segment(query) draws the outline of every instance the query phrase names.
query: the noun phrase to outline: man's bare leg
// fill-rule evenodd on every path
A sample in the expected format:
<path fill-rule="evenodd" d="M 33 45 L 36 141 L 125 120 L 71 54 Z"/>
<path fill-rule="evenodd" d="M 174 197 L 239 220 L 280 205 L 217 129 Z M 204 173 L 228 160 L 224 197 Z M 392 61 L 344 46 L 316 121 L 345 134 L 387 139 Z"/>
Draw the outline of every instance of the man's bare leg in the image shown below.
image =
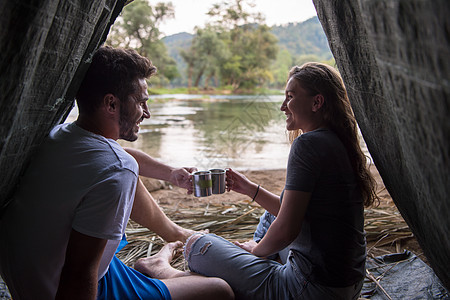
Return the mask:
<path fill-rule="evenodd" d="M 180 271 L 172 267 L 170 263 L 174 257 L 184 244 L 180 242 L 167 243 L 157 254 L 147 258 L 139 259 L 135 265 L 135 269 L 142 273 L 154 278 L 160 279 L 168 288 L 173 300 L 182 299 L 186 300 L 195 299 L 213 299 L 217 300 L 234 299 L 234 294 L 230 286 L 223 280 L 219 278 L 202 276 L 189 272 Z"/>
<path fill-rule="evenodd" d="M 194 231 L 189 229 L 183 228 L 172 221 L 166 216 L 150 193 L 148 191 L 140 179 L 139 179 L 137 184 L 135 198 L 131 215 L 131 219 L 143 226 L 156 233 L 166 241 L 172 242 L 178 240 L 184 242 L 188 237 L 194 233 Z"/>
<path fill-rule="evenodd" d="M 167 287 L 173 300 L 194 300 L 203 299 L 226 300 L 230 300 L 234 299 L 234 293 L 230 286 L 222 279 L 214 277 L 205 277 L 198 275 L 191 275 L 193 276 L 188 276 L 161 280 Z"/>

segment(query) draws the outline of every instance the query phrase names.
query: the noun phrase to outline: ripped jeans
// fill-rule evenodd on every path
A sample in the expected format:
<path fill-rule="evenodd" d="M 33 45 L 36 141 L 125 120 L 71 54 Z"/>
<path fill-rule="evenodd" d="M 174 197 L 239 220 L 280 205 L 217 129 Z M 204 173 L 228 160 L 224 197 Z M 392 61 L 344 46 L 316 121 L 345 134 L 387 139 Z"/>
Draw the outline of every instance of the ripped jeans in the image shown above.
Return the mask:
<path fill-rule="evenodd" d="M 274 260 L 257 257 L 226 240 L 214 234 L 196 234 L 187 239 L 185 251 L 185 258 L 188 263 L 190 270 L 199 274 L 210 277 L 218 277 L 223 279 L 231 286 L 237 299 L 279 300 L 292 299 L 358 299 L 364 280 L 348 287 L 340 288 L 327 287 L 308 281 L 309 271 L 299 269 L 290 250 L 285 264 L 281 264 Z"/>
<path fill-rule="evenodd" d="M 228 241 L 220 237 L 213 234 L 207 234 L 205 235 L 195 236 L 196 240 L 192 242 L 188 239 L 185 251 L 185 257 L 191 271 L 210 277 L 218 277 L 224 279 L 232 288 L 237 299 L 295 299 L 297 295 L 301 294 L 302 290 L 307 283 L 306 281 L 293 274 L 294 270 L 289 264 L 283 265 L 275 261 L 263 259 L 253 255 Z"/>

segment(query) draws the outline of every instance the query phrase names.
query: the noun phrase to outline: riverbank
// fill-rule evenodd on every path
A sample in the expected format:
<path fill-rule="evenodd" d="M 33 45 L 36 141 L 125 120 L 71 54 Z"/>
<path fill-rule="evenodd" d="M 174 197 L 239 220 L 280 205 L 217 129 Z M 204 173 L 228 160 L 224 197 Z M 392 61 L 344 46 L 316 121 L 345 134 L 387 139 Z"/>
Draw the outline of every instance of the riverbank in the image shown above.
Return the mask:
<path fill-rule="evenodd" d="M 150 95 L 158 95 L 181 94 L 186 94 L 209 95 L 262 95 L 260 94 L 269 95 L 284 95 L 284 89 L 270 89 L 264 88 L 248 89 L 244 89 L 234 90 L 230 88 L 223 88 L 219 89 L 215 88 L 194 88 L 196 87 L 189 88 L 185 87 L 169 88 L 155 87 L 151 87 L 148 91 Z"/>
<path fill-rule="evenodd" d="M 197 230 L 208 228 L 211 232 L 224 236 L 229 239 L 242 241 L 251 238 L 259 216 L 263 211 L 256 203 L 252 203 L 248 197 L 234 192 L 226 192 L 225 194 L 199 198 L 189 195 L 182 189 L 165 185 L 164 189 L 153 190 L 152 195 L 170 218 L 185 227 Z M 424 255 L 419 245 L 395 206 L 390 195 L 387 191 L 376 168 L 372 166 L 371 170 L 377 181 L 380 200 L 379 207 L 365 209 L 365 228 L 367 235 L 368 247 L 368 255 L 373 257 L 391 253 L 398 253 L 408 249 L 426 262 Z M 285 169 L 277 170 L 260 170 L 243 172 L 248 178 L 275 193 L 281 193 L 285 182 Z M 150 237 L 146 238 L 142 237 L 141 241 L 146 240 L 147 248 Z M 159 249 L 157 244 L 152 253 Z"/>

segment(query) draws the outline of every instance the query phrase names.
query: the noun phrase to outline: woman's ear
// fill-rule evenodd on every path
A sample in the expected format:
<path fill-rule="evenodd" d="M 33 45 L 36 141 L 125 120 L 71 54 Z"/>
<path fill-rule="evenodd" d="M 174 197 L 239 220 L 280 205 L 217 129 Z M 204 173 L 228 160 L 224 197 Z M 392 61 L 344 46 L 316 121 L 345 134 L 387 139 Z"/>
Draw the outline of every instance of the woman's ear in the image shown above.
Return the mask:
<path fill-rule="evenodd" d="M 312 111 L 315 112 L 319 111 L 320 109 L 323 105 L 325 100 L 322 94 L 318 94 L 314 96 L 314 100 L 313 104 Z"/>

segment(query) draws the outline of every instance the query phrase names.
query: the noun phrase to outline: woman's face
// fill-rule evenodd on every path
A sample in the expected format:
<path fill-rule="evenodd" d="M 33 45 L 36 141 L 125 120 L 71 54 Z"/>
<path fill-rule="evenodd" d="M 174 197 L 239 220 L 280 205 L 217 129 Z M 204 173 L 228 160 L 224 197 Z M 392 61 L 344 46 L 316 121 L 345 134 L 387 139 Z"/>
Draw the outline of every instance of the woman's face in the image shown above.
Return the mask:
<path fill-rule="evenodd" d="M 285 91 L 285 99 L 280 109 L 284 112 L 287 118 L 286 121 L 286 130 L 295 130 L 300 129 L 304 132 L 310 131 L 314 129 L 314 114 L 313 110 L 314 100 L 314 96 L 310 96 L 306 90 L 301 87 L 299 81 L 292 76 L 288 81 Z"/>

